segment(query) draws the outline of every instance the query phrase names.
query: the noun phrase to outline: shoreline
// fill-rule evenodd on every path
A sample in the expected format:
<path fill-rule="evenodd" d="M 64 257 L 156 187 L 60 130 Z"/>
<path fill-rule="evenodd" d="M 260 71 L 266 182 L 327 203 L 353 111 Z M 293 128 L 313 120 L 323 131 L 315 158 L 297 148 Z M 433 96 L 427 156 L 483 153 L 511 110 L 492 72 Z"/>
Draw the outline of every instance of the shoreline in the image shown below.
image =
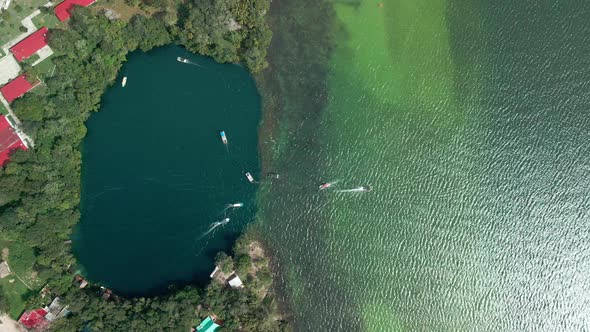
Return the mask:
<path fill-rule="evenodd" d="M 67 31 L 59 28 L 53 30 L 51 44 L 65 55 L 53 58 L 58 70 L 52 78 L 58 81 L 65 76 L 74 81 L 84 79 L 89 80 L 89 84 L 72 86 L 51 84 L 39 95 L 26 95 L 17 103 L 16 112 L 25 114 L 26 105 L 41 113 L 41 117 L 27 116 L 22 120 L 37 125 L 37 130 L 45 135 L 44 139 L 55 144 L 38 144 L 36 151 L 19 153 L 20 159 L 16 159 L 10 167 L 26 167 L 30 164 L 42 164 L 45 168 L 28 167 L 30 171 L 10 174 L 16 184 L 30 180 L 34 177 L 49 172 L 62 182 L 63 189 L 56 193 L 41 191 L 36 200 L 26 199 L 15 201 L 19 197 L 28 198 L 29 194 L 20 187 L 10 188 L 14 203 L 2 211 L 8 215 L 15 214 L 14 224 L 29 222 L 29 227 L 36 229 L 40 235 L 45 223 L 35 221 L 50 217 L 61 221 L 50 236 L 34 238 L 29 234 L 15 232 L 15 238 L 27 245 L 36 249 L 33 265 L 46 270 L 51 277 L 46 287 L 53 295 L 62 297 L 65 303 L 75 303 L 67 319 L 56 321 L 54 326 L 87 327 L 99 326 L 106 330 L 125 330 L 125 326 L 147 324 L 148 318 L 158 317 L 158 325 L 152 325 L 153 330 L 163 325 L 191 327 L 195 316 L 189 313 L 193 302 L 200 301 L 200 290 L 190 286 L 183 288 L 171 287 L 165 296 L 150 298 L 149 301 L 162 303 L 158 306 L 144 307 L 141 299 L 120 299 L 127 305 L 113 306 L 102 305 L 93 288 L 89 287 L 83 292 L 73 283 L 69 267 L 76 262 L 70 243 L 73 230 L 79 223 L 81 184 L 81 156 L 80 145 L 87 132 L 86 121 L 92 112 L 100 109 L 101 98 L 107 88 L 112 85 L 129 53 L 137 49 L 145 52 L 155 47 L 174 44 L 181 45 L 192 53 L 209 57 L 219 63 L 242 62 L 249 70 L 251 75 L 263 67 L 268 33 L 265 17 L 259 13 L 251 13 L 234 8 L 237 20 L 242 21 L 251 28 L 241 33 L 232 31 L 228 33 L 239 39 L 241 48 L 236 47 L 228 59 L 228 50 L 215 43 L 216 48 L 203 48 L 199 39 L 193 38 L 192 28 L 203 27 L 214 36 L 225 25 L 213 26 L 201 20 L 199 4 L 192 4 L 187 13 L 190 24 L 170 25 L 161 17 L 137 17 L 121 24 L 111 24 L 108 19 L 87 8 L 77 8 L 70 19 L 73 23 L 84 20 L 85 27 L 90 27 L 105 40 L 96 40 L 77 24 L 69 25 Z M 92 62 L 91 53 L 77 54 L 65 45 L 82 44 L 93 51 L 92 56 L 111 59 L 101 67 L 89 66 L 97 72 L 88 73 L 80 69 Z M 70 97 L 77 94 L 87 98 L 68 99 L 68 107 L 56 114 L 54 109 L 42 109 L 47 101 L 66 95 Z M 262 307 L 253 307 L 248 310 L 253 313 L 252 317 L 264 317 Z M 85 313 L 93 311 L 103 313 L 90 320 L 85 319 Z M 61 131 L 49 126 L 57 122 L 67 124 Z M 262 13 L 268 0 L 256 0 Z M 17 209 L 29 211 L 30 215 L 15 215 Z M 145 26 L 150 26 L 150 35 L 140 33 Z M 119 301 L 109 293 L 104 301 Z M 127 318 L 119 321 L 104 318 L 113 316 Z M 172 35 L 168 29 L 177 28 L 179 35 Z M 51 162 L 53 158 L 60 158 L 59 165 Z M 79 66 L 65 65 L 71 60 Z M 230 315 L 232 311 L 225 309 L 221 313 Z M 57 184 L 48 179 L 47 186 Z M 227 9 L 215 7 L 219 12 Z M 229 299 L 229 304 L 238 305 Z M 130 45 L 123 49 L 119 45 Z"/>
<path fill-rule="evenodd" d="M 272 255 L 270 266 L 274 276 L 273 283 L 279 308 L 295 329 L 301 310 L 296 308 L 297 304 L 293 288 L 298 280 L 290 279 L 290 266 L 280 261 L 282 256 L 294 254 L 273 242 L 272 234 L 264 231 L 281 213 L 266 203 L 267 199 L 293 190 L 286 179 L 297 177 L 299 169 L 294 163 L 290 162 L 295 155 L 302 156 L 308 164 L 317 165 L 316 156 L 308 156 L 305 151 L 307 147 L 318 143 L 315 135 L 316 127 L 327 102 L 327 83 L 330 54 L 334 47 L 334 37 L 331 31 L 335 25 L 335 13 L 331 3 L 324 1 L 313 6 L 303 6 L 297 1 L 293 3 L 284 3 L 272 2 L 266 21 L 273 32 L 273 38 L 267 52 L 268 68 L 254 77 L 262 99 L 262 116 L 259 131 L 259 152 L 262 172 L 278 172 L 282 178 L 271 185 L 259 188 L 257 195 L 259 199 L 257 217 L 254 226 L 258 229 L 262 244 Z M 324 24 L 305 36 L 299 32 L 306 30 L 305 20 L 312 21 L 319 18 Z M 300 45 L 295 51 L 285 45 Z M 295 64 L 293 58 L 299 59 Z"/>

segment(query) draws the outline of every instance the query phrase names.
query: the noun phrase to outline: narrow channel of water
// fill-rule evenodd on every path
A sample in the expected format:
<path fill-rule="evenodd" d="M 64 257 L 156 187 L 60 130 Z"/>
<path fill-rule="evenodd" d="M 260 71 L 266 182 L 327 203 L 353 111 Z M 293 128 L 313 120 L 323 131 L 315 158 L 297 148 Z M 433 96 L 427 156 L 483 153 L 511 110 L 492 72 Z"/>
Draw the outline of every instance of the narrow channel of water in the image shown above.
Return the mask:
<path fill-rule="evenodd" d="M 246 170 L 259 177 L 257 128 L 260 120 L 260 98 L 252 78 L 244 68 L 231 64 L 219 65 L 210 59 L 193 55 L 179 47 L 170 46 L 143 53 L 131 54 L 120 75 L 129 77 L 126 87 L 122 88 L 119 81 L 107 91 L 103 98 L 100 112 L 92 115 L 87 124 L 88 134 L 84 141 L 83 170 L 82 218 L 74 234 L 74 251 L 86 277 L 126 295 L 150 295 L 164 290 L 169 283 L 194 281 L 203 284 L 213 268 L 213 258 L 216 252 L 229 249 L 246 224 L 252 221 L 256 209 L 254 198 L 256 186 L 248 182 L 244 175 Z M 204 235 L 213 223 L 229 217 L 231 221 Z M 227 147 L 223 146 L 219 133 L 224 129 L 230 142 Z M 244 202 L 242 209 L 225 209 L 228 203 Z M 192 60 L 193 64 L 183 64 L 175 60 L 179 56 Z"/>

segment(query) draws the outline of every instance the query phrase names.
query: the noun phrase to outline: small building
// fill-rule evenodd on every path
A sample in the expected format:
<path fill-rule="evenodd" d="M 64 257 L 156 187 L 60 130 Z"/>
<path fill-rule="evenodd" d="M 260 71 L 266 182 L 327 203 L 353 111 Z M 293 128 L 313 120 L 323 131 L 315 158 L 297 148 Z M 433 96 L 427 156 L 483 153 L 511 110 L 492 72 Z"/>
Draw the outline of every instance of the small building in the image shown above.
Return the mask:
<path fill-rule="evenodd" d="M 10 50 L 16 58 L 19 63 L 26 59 L 35 54 L 43 48 L 48 46 L 47 41 L 48 29 L 45 27 L 43 27 L 38 30 L 27 37 L 15 45 L 10 48 Z"/>
<path fill-rule="evenodd" d="M 70 18 L 71 14 L 71 11 L 76 5 L 86 7 L 90 5 L 97 0 L 65 0 L 57 5 L 55 8 L 55 14 L 59 20 L 63 22 Z"/>
<path fill-rule="evenodd" d="M 0 0 L 0 11 L 2 11 L 8 9 L 8 8 L 10 4 L 11 0 Z"/>
<path fill-rule="evenodd" d="M 16 99 L 22 96 L 29 91 L 35 87 L 38 83 L 34 85 L 30 83 L 27 79 L 26 75 L 21 75 L 7 84 L 0 88 L 0 91 L 6 100 L 10 103 Z"/>
<path fill-rule="evenodd" d="M 44 308 L 44 309 L 47 313 L 45 317 L 48 321 L 52 322 L 59 318 L 65 317 L 68 313 L 69 315 L 69 309 L 68 311 L 67 306 L 65 306 L 61 303 L 61 299 L 57 296 L 51 303 L 48 307 Z"/>
<path fill-rule="evenodd" d="M 100 296 L 101 296 L 103 300 L 108 300 L 112 295 L 112 290 L 109 289 L 102 286 L 101 287 L 101 292 Z"/>
<path fill-rule="evenodd" d="M 217 266 L 215 266 L 215 268 L 212 273 L 211 273 L 209 277 L 212 279 L 219 270 L 219 267 Z"/>
<path fill-rule="evenodd" d="M 81 289 L 86 287 L 88 284 L 88 282 L 81 276 L 77 274 L 74 278 L 73 282 L 74 284 L 75 285 Z"/>
<path fill-rule="evenodd" d="M 199 326 L 197 326 L 196 330 L 200 332 L 213 332 L 217 330 L 220 327 L 210 315 L 206 319 L 201 322 Z"/>
<path fill-rule="evenodd" d="M 0 261 L 0 279 L 4 278 L 12 273 L 6 261 L 2 261 L 1 263 Z"/>
<path fill-rule="evenodd" d="M 27 150 L 27 146 L 23 142 L 20 137 L 4 115 L 0 115 L 0 167 L 4 167 L 9 160 L 11 155 L 14 151 L 18 149 Z"/>
<path fill-rule="evenodd" d="M 49 327 L 50 323 L 45 317 L 47 315 L 47 311 L 44 309 L 36 309 L 31 311 L 25 311 L 19 319 L 19 323 L 23 325 L 27 330 L 43 331 Z"/>
<path fill-rule="evenodd" d="M 234 288 L 242 288 L 243 286 L 243 284 L 241 280 L 235 272 L 228 277 L 227 281 L 230 286 Z"/>
<path fill-rule="evenodd" d="M 44 308 L 36 309 L 31 311 L 27 311 L 19 318 L 19 322 L 28 330 L 35 331 L 43 331 L 47 329 L 51 324 L 51 323 L 57 319 L 67 316 L 70 312 L 67 308 L 67 306 L 62 305 L 60 297 L 55 297 L 50 305 Z"/>

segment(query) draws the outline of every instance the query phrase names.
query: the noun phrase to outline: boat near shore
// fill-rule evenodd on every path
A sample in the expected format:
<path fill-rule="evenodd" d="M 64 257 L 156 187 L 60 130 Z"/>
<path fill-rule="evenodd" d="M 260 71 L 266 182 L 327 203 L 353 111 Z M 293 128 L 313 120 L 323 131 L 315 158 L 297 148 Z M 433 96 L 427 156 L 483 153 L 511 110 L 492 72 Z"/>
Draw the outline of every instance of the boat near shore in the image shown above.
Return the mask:
<path fill-rule="evenodd" d="M 249 182 L 254 183 L 255 183 L 255 181 L 252 175 L 248 172 L 246 172 L 245 175 Z"/>
<path fill-rule="evenodd" d="M 181 57 L 177 57 L 177 61 L 181 62 L 182 63 L 189 63 L 191 62 L 187 59 Z"/>
<path fill-rule="evenodd" d="M 121 83 L 122 87 L 125 87 L 127 83 L 127 78 L 126 76 L 124 77 L 123 78 Z"/>

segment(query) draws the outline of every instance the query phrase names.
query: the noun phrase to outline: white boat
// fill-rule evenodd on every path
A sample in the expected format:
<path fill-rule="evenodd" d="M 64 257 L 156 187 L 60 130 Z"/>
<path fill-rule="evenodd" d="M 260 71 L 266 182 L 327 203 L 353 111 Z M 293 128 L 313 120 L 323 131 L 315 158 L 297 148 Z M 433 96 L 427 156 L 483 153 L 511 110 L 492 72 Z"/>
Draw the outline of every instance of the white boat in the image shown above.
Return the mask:
<path fill-rule="evenodd" d="M 255 181 L 251 174 L 248 172 L 246 172 L 245 175 L 249 181 L 249 182 L 254 183 Z"/>
<path fill-rule="evenodd" d="M 123 77 L 122 81 L 121 85 L 122 83 L 122 87 L 125 87 L 127 82 L 127 77 L 125 77 L 127 76 Z"/>
<path fill-rule="evenodd" d="M 234 204 L 229 204 L 229 207 L 234 208 L 239 208 L 243 207 L 244 204 L 242 203 L 232 203 Z"/>
<path fill-rule="evenodd" d="M 187 59 L 181 57 L 177 57 L 177 61 L 181 62 L 182 63 L 189 63 L 191 62 Z"/>
<path fill-rule="evenodd" d="M 221 131 L 220 134 L 223 144 L 227 145 L 228 143 L 228 141 L 226 135 L 224 131 Z"/>

